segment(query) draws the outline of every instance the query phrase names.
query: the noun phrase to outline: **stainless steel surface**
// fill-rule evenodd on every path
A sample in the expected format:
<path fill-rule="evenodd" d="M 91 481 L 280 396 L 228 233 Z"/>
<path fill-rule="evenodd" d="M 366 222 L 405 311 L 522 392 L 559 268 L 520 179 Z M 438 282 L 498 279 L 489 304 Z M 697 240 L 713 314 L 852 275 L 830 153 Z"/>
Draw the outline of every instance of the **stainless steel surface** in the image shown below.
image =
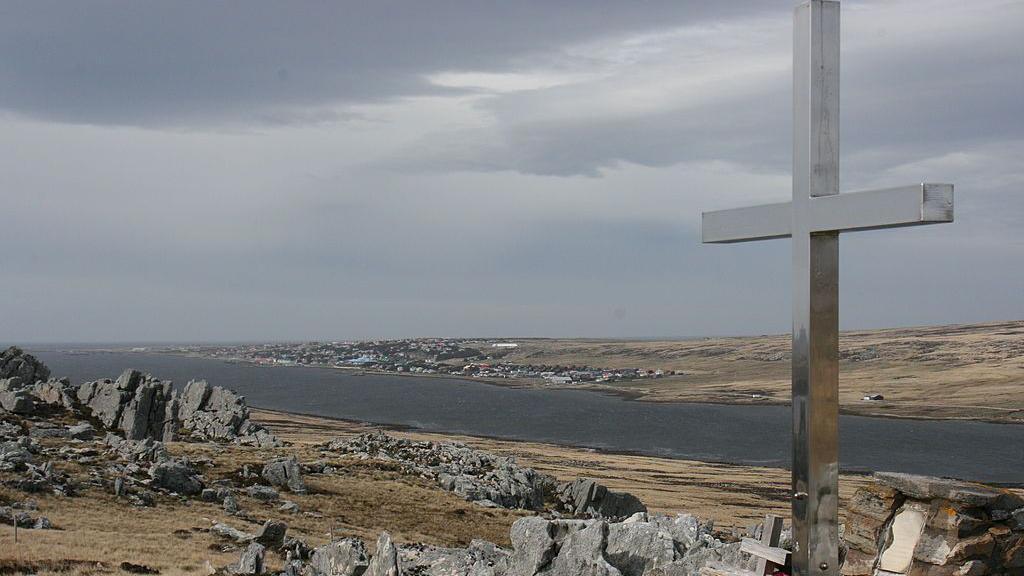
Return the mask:
<path fill-rule="evenodd" d="M 808 493 L 808 498 L 792 501 L 794 547 L 792 560 L 794 576 L 837 573 L 826 568 L 838 563 L 838 232 L 811 233 L 811 198 L 839 194 L 839 2 L 812 0 L 797 7 L 794 14 L 793 190 L 792 213 L 793 288 L 792 379 L 793 416 L 793 448 L 792 491 Z"/>
<path fill-rule="evenodd" d="M 953 218 L 953 186 L 949 184 L 927 184 L 839 195 L 839 99 L 840 5 L 835 0 L 809 0 L 795 8 L 793 47 L 793 202 L 705 213 L 702 217 L 702 238 L 705 243 L 723 243 L 791 237 L 793 262 L 792 409 L 793 457 L 792 474 L 793 574 L 797 576 L 830 576 L 838 574 L 838 250 L 840 232 L 951 222 Z"/>
<path fill-rule="evenodd" d="M 811 198 L 808 213 L 810 233 L 839 231 L 848 232 L 949 222 L 953 221 L 953 184 L 924 183 L 915 185 L 879 190 L 847 193 Z M 792 228 L 792 203 L 787 202 L 702 213 L 702 242 L 707 243 L 732 243 L 790 237 Z"/>

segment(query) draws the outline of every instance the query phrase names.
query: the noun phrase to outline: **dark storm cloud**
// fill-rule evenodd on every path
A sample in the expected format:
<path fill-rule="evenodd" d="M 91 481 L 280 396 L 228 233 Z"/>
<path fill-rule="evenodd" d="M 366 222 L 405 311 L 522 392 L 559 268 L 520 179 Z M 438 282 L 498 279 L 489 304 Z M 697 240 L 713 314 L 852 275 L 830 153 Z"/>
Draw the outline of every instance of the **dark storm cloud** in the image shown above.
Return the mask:
<path fill-rule="evenodd" d="M 371 2 L 291 3 L 271 2 L 134 2 L 122 1 L 66 2 L 57 1 L 7 2 L 0 6 L 0 107 L 22 114 L 65 122 L 157 126 L 194 125 L 224 122 L 306 122 L 332 116 L 316 111 L 340 102 L 371 101 L 390 97 L 437 92 L 421 75 L 443 69 L 482 69 L 508 66 L 514 57 L 553 50 L 564 44 L 606 34 L 755 12 L 777 2 L 650 1 L 641 3 L 574 1 L 472 2 L 404 2 L 383 0 Z"/>

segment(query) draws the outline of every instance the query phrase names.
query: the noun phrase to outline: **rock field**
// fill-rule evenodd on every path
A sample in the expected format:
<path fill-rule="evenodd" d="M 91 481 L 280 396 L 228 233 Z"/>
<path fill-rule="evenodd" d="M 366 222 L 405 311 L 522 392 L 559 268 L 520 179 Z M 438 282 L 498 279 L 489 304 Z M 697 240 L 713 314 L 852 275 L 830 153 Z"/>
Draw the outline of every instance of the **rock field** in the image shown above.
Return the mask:
<path fill-rule="evenodd" d="M 638 498 L 583 477 L 564 482 L 503 457 L 456 442 L 412 441 L 377 432 L 334 440 L 311 447 L 322 459 L 301 461 L 298 452 L 251 419 L 243 397 L 200 380 L 190 382 L 179 392 L 168 382 L 128 369 L 115 379 L 75 385 L 50 378 L 49 370 L 30 355 L 11 347 L 0 358 L 0 481 L 18 500 L 0 502 L 0 523 L 31 531 L 60 530 L 42 513 L 33 495 L 79 498 L 99 490 L 130 508 L 176 507 L 201 503 L 222 510 L 225 518 L 202 529 L 217 539 L 219 550 L 232 550 L 238 559 L 228 565 L 208 566 L 208 573 L 256 575 L 270 572 L 301 576 L 665 576 L 750 574 L 757 560 L 740 550 L 742 537 L 759 538 L 760 525 L 741 531 L 716 531 L 713 523 L 688 514 L 651 514 Z M 849 508 L 843 550 L 845 575 L 976 576 L 1024 574 L 1024 498 L 1010 491 L 957 481 L 879 472 L 874 483 L 858 492 Z M 496 508 L 531 511 L 511 524 L 507 548 L 477 538 L 462 548 L 396 541 L 384 530 L 371 545 L 350 535 L 330 533 L 328 542 L 315 546 L 289 532 L 288 523 L 259 512 L 271 506 L 280 513 L 320 517 L 316 510 L 301 510 L 297 502 L 317 488 L 306 479 L 347 473 L 337 462 L 373 463 L 472 503 L 476 509 Z M 266 455 L 260 464 L 242 463 L 229 475 L 212 476 L 209 457 L 174 455 L 164 442 L 190 442 L 222 451 L 241 444 Z M 116 558 L 123 572 L 159 573 L 133 558 Z M 789 534 L 784 533 L 780 547 L 790 548 Z M 64 472 L 72 462 L 76 473 Z"/>

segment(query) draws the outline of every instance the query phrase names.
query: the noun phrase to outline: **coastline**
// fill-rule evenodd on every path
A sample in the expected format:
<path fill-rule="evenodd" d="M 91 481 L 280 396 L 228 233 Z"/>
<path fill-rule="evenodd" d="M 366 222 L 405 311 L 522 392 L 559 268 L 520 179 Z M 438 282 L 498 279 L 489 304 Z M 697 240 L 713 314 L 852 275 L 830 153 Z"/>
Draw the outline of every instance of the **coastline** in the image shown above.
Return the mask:
<path fill-rule="evenodd" d="M 563 385 L 541 382 L 536 379 L 480 377 L 470 377 L 454 374 L 430 374 L 386 371 L 353 367 L 313 364 L 266 364 L 242 358 L 224 358 L 202 354 L 165 351 L 146 351 L 147 354 L 172 355 L 256 366 L 283 368 L 308 368 L 337 370 L 354 375 L 369 375 L 408 378 L 431 378 L 464 381 L 516 389 L 559 390 L 577 390 L 617 397 L 630 401 L 666 404 L 699 404 L 733 406 L 791 406 L 789 399 L 766 396 L 759 396 L 717 389 L 688 391 L 678 388 L 673 396 L 657 395 L 643 389 L 638 390 L 620 386 L 585 383 L 574 385 Z M 1024 410 L 991 406 L 925 405 L 921 404 L 907 405 L 884 400 L 861 404 L 841 403 L 839 413 L 843 415 L 904 420 L 978 422 L 1013 425 L 1024 425 Z M 659 381 L 686 385 L 677 377 L 662 377 Z"/>

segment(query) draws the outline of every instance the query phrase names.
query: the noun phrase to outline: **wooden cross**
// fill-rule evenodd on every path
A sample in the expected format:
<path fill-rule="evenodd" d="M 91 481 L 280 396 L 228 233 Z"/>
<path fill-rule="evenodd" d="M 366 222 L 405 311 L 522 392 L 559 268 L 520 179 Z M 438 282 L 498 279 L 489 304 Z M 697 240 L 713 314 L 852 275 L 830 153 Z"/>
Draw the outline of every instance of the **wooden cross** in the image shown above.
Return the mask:
<path fill-rule="evenodd" d="M 773 515 L 767 515 L 764 522 L 760 541 L 744 538 L 741 543 L 741 551 L 757 557 L 757 565 L 754 572 L 754 576 L 765 576 L 773 572 L 776 567 L 783 567 L 790 552 L 779 547 L 783 523 L 781 518 Z"/>
<path fill-rule="evenodd" d="M 795 576 L 831 576 L 838 573 L 838 242 L 840 232 L 951 222 L 953 218 L 953 187 L 949 184 L 925 184 L 867 192 L 839 194 L 839 107 L 840 3 L 834 0 L 808 0 L 795 8 L 793 46 L 793 169 L 792 202 L 705 213 L 701 224 L 704 243 L 724 243 L 792 237 L 793 257 L 792 405 L 793 409 L 792 518 L 794 536 L 793 569 Z"/>

